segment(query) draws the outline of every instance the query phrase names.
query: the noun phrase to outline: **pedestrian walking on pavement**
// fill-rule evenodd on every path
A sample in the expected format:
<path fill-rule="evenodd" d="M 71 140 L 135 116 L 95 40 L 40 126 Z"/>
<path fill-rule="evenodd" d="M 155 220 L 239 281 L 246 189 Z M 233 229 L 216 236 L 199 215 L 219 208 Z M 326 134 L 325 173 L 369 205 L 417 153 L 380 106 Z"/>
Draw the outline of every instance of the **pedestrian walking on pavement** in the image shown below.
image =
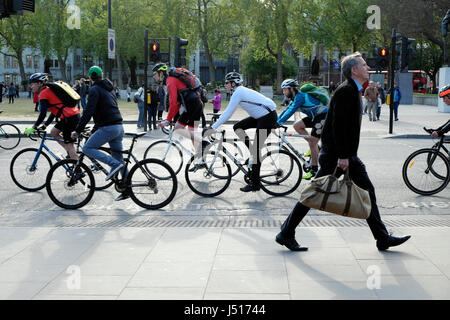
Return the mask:
<path fill-rule="evenodd" d="M 370 80 L 369 85 L 369 87 L 367 87 L 364 93 L 364 97 L 366 98 L 367 102 L 367 111 L 369 118 L 370 121 L 376 121 L 376 111 L 378 104 L 378 96 L 379 94 L 374 82 Z"/>
<path fill-rule="evenodd" d="M 149 131 L 152 130 L 152 124 L 153 126 L 153 130 L 157 130 L 157 113 L 159 105 L 159 95 L 156 84 L 153 84 L 150 91 L 150 97 L 151 101 L 150 102 L 147 106 L 147 110 L 148 120 Z"/>
<path fill-rule="evenodd" d="M 86 104 L 87 88 L 84 77 L 83 79 L 82 77 L 80 80 L 80 90 L 79 95 L 80 93 L 80 99 L 81 105 L 84 111 L 85 107 L 86 109 Z"/>
<path fill-rule="evenodd" d="M 161 121 L 162 119 L 163 112 L 165 111 L 166 105 L 165 107 L 166 94 L 163 83 L 160 83 L 159 87 L 158 88 L 159 99 L 158 114 L 158 121 Z"/>
<path fill-rule="evenodd" d="M 398 121 L 398 109 L 401 99 L 402 95 L 397 83 L 395 83 L 394 86 L 394 97 L 393 95 L 394 103 L 394 113 L 395 121 Z M 387 92 L 387 94 L 390 94 L 391 92 L 390 88 Z"/>
<path fill-rule="evenodd" d="M 16 95 L 16 89 L 15 85 L 11 82 L 9 87 L 8 88 L 8 92 L 9 104 L 12 103 L 14 103 L 14 99 Z"/>
<path fill-rule="evenodd" d="M 384 104 L 386 99 L 385 96 L 385 92 L 383 86 L 379 83 L 381 82 L 377 82 L 377 87 L 379 95 L 378 98 L 378 104 L 376 113 L 377 119 L 378 120 L 380 120 L 381 110 L 382 105 Z"/>
<path fill-rule="evenodd" d="M 143 120 L 144 112 L 144 84 L 142 84 L 140 88 L 138 90 L 134 95 L 134 102 L 138 104 L 137 105 L 139 112 L 137 124 L 137 127 L 138 129 L 143 127 L 143 123 L 144 119 Z"/>
<path fill-rule="evenodd" d="M 2 82 L 0 82 L 0 104 L 3 104 L 3 97 L 4 91 L 6 91 L 7 90 L 5 84 Z"/>
<path fill-rule="evenodd" d="M 369 79 L 369 68 L 359 52 L 356 52 L 343 58 L 341 65 L 346 81 L 337 88 L 330 102 L 329 109 L 322 134 L 322 148 L 319 158 L 320 169 L 316 176 L 317 177 L 333 174 L 336 168 L 340 176 L 345 170 L 349 170 L 349 174 L 354 183 L 369 192 L 371 205 L 370 217 L 366 220 L 375 239 L 378 250 L 385 250 L 390 247 L 399 245 L 408 240 L 410 236 L 398 238 L 390 235 L 381 219 L 376 201 L 375 190 L 368 175 L 364 164 L 357 155 L 360 137 L 362 117 L 362 103 L 361 98 L 362 84 Z M 281 232 L 276 235 L 275 241 L 293 251 L 305 251 L 309 248 L 299 246 L 295 238 L 295 229 L 311 209 L 298 201 L 281 228 Z"/>
<path fill-rule="evenodd" d="M 221 103 L 222 97 L 219 89 L 217 87 L 214 91 L 215 95 L 213 99 L 209 100 L 209 102 L 213 104 L 213 113 L 217 113 L 220 111 L 221 107 Z"/>

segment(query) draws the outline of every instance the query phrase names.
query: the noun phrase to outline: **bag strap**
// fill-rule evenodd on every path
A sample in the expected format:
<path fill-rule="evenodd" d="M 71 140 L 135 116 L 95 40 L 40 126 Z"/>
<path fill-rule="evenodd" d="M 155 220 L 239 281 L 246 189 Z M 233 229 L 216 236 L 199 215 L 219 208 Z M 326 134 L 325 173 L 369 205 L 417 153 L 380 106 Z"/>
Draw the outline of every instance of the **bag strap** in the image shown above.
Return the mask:
<path fill-rule="evenodd" d="M 353 184 L 351 180 L 347 180 L 346 182 L 347 188 L 347 195 L 346 202 L 343 213 L 343 216 L 348 216 L 349 210 L 350 210 L 351 200 L 352 188 L 352 184 Z"/>
<path fill-rule="evenodd" d="M 335 172 L 332 176 L 329 177 L 329 181 L 323 198 L 321 203 L 320 210 L 324 210 L 326 206 L 330 193 L 333 183 L 336 182 L 337 178 L 335 177 L 336 169 Z"/>
<path fill-rule="evenodd" d="M 266 109 L 269 113 L 273 111 L 267 106 L 263 104 L 255 103 L 256 102 L 246 101 L 242 100 L 241 102 L 242 102 L 258 106 L 261 106 Z"/>

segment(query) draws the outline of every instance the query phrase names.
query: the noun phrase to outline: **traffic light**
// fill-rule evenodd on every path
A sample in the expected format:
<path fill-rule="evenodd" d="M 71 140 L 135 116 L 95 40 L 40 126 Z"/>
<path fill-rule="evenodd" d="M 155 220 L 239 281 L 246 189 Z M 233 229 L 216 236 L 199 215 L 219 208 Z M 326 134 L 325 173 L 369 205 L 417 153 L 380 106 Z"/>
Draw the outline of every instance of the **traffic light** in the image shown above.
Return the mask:
<path fill-rule="evenodd" d="M 387 69 L 389 66 L 389 52 L 388 48 L 384 47 L 380 47 L 379 49 L 378 47 L 378 65 L 380 69 Z"/>
<path fill-rule="evenodd" d="M 175 37 L 175 58 L 174 63 L 175 67 L 179 67 L 186 66 L 186 49 L 182 47 L 189 45 L 188 44 L 188 40 L 179 38 L 180 37 Z"/>
<path fill-rule="evenodd" d="M 160 47 L 159 43 L 157 42 L 152 42 L 150 46 L 150 60 L 153 62 L 157 62 L 161 60 Z"/>
<path fill-rule="evenodd" d="M 34 13 L 35 9 L 35 0 L 3 0 L 1 1 L 0 2 L 0 16 L 1 18 L 5 17 L 9 17 L 11 15 L 23 15 L 24 12 L 30 12 Z"/>
<path fill-rule="evenodd" d="M 399 51 L 400 59 L 399 63 L 400 71 L 405 71 L 409 65 L 411 65 L 413 60 L 415 56 L 415 51 L 412 47 L 412 43 L 416 40 L 402 36 L 401 41 L 397 43 L 397 47 L 399 47 Z"/>

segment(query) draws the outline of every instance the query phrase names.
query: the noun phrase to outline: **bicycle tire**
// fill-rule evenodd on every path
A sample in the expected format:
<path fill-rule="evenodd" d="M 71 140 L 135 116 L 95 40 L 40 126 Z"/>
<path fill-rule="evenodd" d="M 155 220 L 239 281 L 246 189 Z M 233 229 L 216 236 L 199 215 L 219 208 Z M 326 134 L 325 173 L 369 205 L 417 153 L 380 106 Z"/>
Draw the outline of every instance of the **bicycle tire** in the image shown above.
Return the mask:
<path fill-rule="evenodd" d="M 11 150 L 17 147 L 20 142 L 21 138 L 21 133 L 19 129 L 14 125 L 10 123 L 2 123 L 4 124 L 0 124 L 0 147 L 6 150 Z"/>
<path fill-rule="evenodd" d="M 435 149 L 421 149 L 410 154 L 403 164 L 402 173 L 403 180 L 408 188 L 414 192 L 426 196 L 435 194 L 441 191 L 449 184 L 450 178 L 450 164 L 446 156 L 437 150 Z M 434 172 L 445 173 L 445 179 L 440 179 Z M 431 185 L 431 183 L 437 186 L 433 188 L 424 189 L 425 184 Z M 435 158 L 434 163 L 430 163 L 430 154 L 434 154 Z M 413 174 L 420 175 L 419 179 L 413 178 Z M 417 186 L 421 182 L 423 186 Z M 429 182 L 432 178 L 434 182 Z M 436 161 L 440 161 L 437 164 Z"/>
<path fill-rule="evenodd" d="M 168 164 L 161 160 L 157 159 L 149 158 L 140 161 L 132 167 L 127 178 L 127 184 L 130 190 L 130 196 L 135 203 L 144 208 L 151 210 L 161 209 L 172 201 L 176 194 L 178 186 L 176 175 L 172 168 Z M 148 193 L 156 196 L 156 194 L 161 195 L 161 190 L 167 190 L 160 201 L 154 202 L 155 197 L 151 198 L 149 203 L 148 195 L 145 199 L 141 199 L 139 190 L 140 191 L 144 188 L 150 190 L 154 193 Z M 166 171 L 165 178 L 161 179 L 156 178 L 152 171 L 157 171 L 160 176 L 164 170 Z M 137 180 L 145 179 L 145 183 L 141 184 Z M 151 179 L 146 175 L 150 173 Z M 141 176 L 137 177 L 138 173 L 141 173 Z M 169 188 L 160 188 L 167 186 Z M 146 173 L 142 172 L 147 169 Z M 140 189 L 140 187 L 145 187 Z"/>
<path fill-rule="evenodd" d="M 33 162 L 39 150 L 36 148 L 26 148 L 15 154 L 10 163 L 10 174 L 13 181 L 18 187 L 26 191 L 33 192 L 38 191 L 44 188 L 46 183 L 46 177 L 49 171 L 52 166 L 52 162 L 49 156 L 45 152 L 41 151 L 34 168 L 31 168 Z M 22 179 L 23 173 L 25 175 Z"/>
<path fill-rule="evenodd" d="M 66 209 L 77 209 L 82 207 L 88 203 L 92 199 L 95 189 L 95 179 L 91 171 L 87 165 L 83 163 L 80 163 L 79 167 L 84 177 L 75 180 L 75 183 L 71 184 L 70 180 L 74 175 L 74 169 L 76 166 L 78 161 L 73 159 L 65 159 L 52 166 L 47 176 L 46 183 L 46 190 L 51 200 L 60 207 Z M 70 204 L 69 205 L 62 194 L 66 189 L 69 195 L 73 198 L 77 191 L 80 195 L 81 201 Z M 78 189 L 74 190 L 76 186 Z"/>
<path fill-rule="evenodd" d="M 177 174 L 180 172 L 184 162 L 182 150 L 173 142 L 166 140 L 160 140 L 153 143 L 145 150 L 143 159 L 153 158 L 159 159 L 167 163 L 173 170 Z M 166 155 L 167 146 L 170 142 L 171 146 Z M 153 151 L 150 150 L 153 149 Z"/>
<path fill-rule="evenodd" d="M 203 159 L 206 165 L 206 168 L 200 168 L 194 171 L 190 171 L 191 168 L 195 166 L 194 160 L 195 156 L 192 157 L 185 167 L 185 179 L 190 189 L 197 194 L 204 197 L 214 197 L 219 195 L 227 189 L 231 181 L 231 168 L 223 154 L 215 157 L 215 152 L 213 152 L 203 154 Z M 207 187 L 213 190 L 206 190 Z M 222 172 L 216 172 L 214 171 L 220 171 Z M 216 180 L 212 180 L 213 177 Z"/>
<path fill-rule="evenodd" d="M 227 151 L 233 154 L 234 159 L 239 160 L 242 166 L 245 162 L 245 158 L 249 157 L 243 154 L 245 153 L 243 152 L 241 147 L 234 141 L 231 142 L 225 141 L 221 143 L 226 144 L 225 147 Z M 231 170 L 231 177 L 235 176 L 240 172 L 240 168 L 234 163 L 233 159 L 228 159 L 230 160 L 229 162 Z M 204 152 L 207 153 L 212 152 L 216 152 L 218 148 L 214 148 L 218 143 L 219 142 L 215 142 L 210 144 L 206 147 L 206 148 Z M 228 145 L 232 145 L 232 150 Z M 225 155 L 221 149 L 220 152 L 221 152 Z M 222 144 L 222 150 L 224 147 Z"/>
<path fill-rule="evenodd" d="M 260 178 L 261 184 L 261 189 L 270 195 L 275 196 L 285 196 L 295 191 L 301 183 L 302 177 L 302 169 L 298 158 L 290 152 L 280 149 L 281 150 L 269 151 L 263 156 L 261 160 Z"/>

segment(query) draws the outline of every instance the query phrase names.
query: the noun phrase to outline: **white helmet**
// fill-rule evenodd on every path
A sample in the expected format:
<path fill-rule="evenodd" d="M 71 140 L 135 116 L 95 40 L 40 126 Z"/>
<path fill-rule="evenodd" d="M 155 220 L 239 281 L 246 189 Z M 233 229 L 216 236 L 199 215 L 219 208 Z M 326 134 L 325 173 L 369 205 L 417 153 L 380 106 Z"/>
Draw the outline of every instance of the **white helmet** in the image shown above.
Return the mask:
<path fill-rule="evenodd" d="M 282 89 L 287 88 L 297 88 L 299 85 L 297 81 L 293 79 L 287 79 L 282 82 L 281 87 Z"/>

